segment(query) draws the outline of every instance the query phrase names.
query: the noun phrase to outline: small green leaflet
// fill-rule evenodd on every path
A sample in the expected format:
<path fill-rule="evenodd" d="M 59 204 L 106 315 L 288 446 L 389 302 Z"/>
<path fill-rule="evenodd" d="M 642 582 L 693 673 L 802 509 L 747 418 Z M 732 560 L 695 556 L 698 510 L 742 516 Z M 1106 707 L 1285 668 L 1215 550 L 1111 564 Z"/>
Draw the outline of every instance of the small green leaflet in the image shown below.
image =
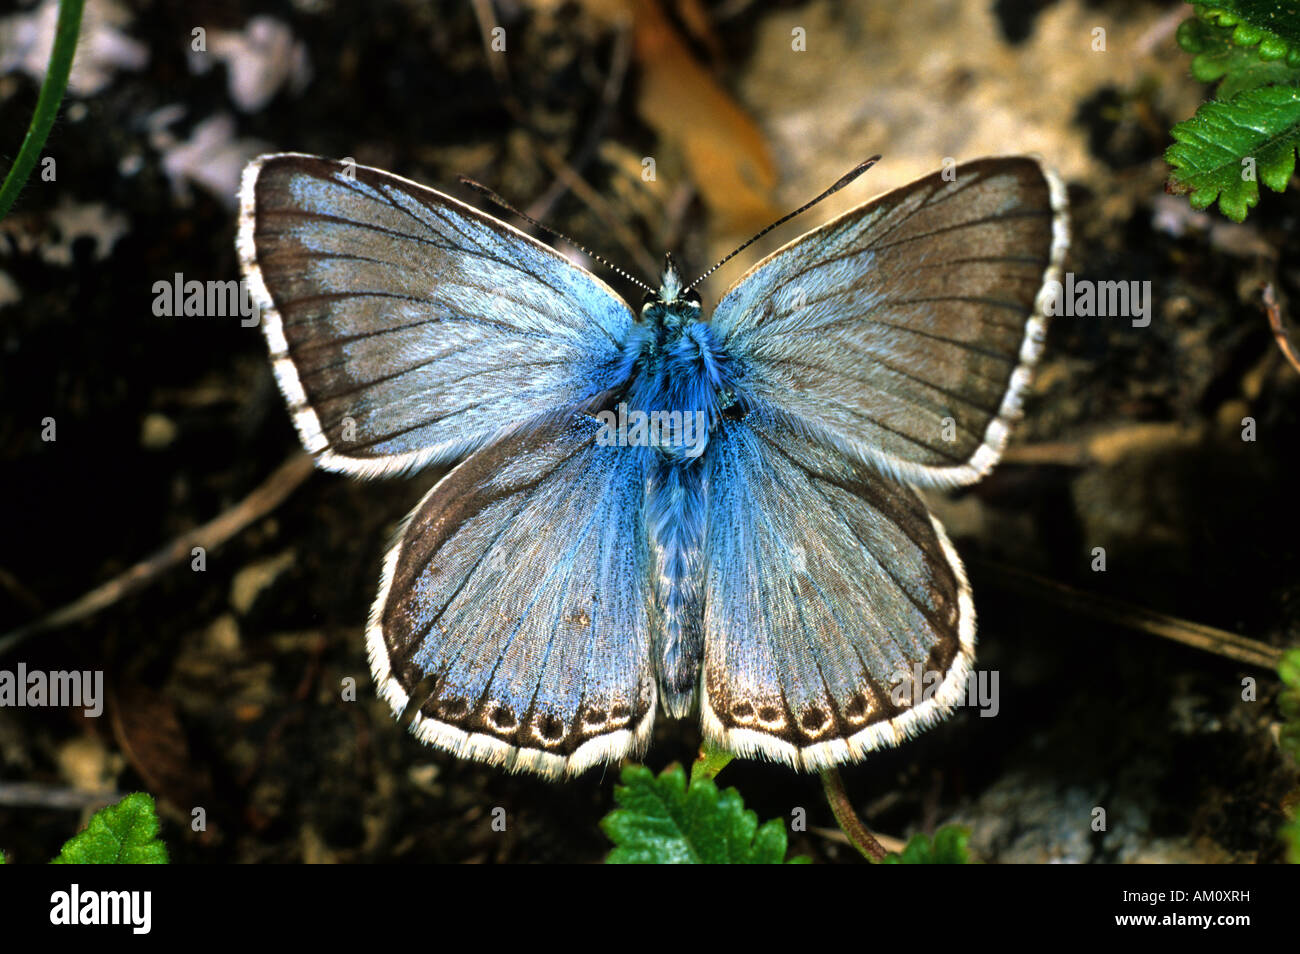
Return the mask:
<path fill-rule="evenodd" d="M 1166 151 L 1165 159 L 1174 169 L 1170 184 L 1173 191 L 1188 194 L 1191 205 L 1198 210 L 1206 208 L 1218 198 L 1222 213 L 1234 221 L 1243 221 L 1249 209 L 1259 202 L 1258 180 L 1277 192 L 1284 190 L 1295 168 L 1296 150 L 1300 143 L 1300 86 L 1265 86 L 1242 91 L 1229 100 L 1203 103 L 1193 118 L 1173 127 L 1174 144 Z M 1246 159 L 1254 159 L 1254 177 L 1245 178 L 1250 166 Z"/>
<path fill-rule="evenodd" d="M 1176 36 L 1180 47 L 1193 55 L 1191 74 L 1201 82 L 1218 82 L 1214 101 L 1203 104 L 1192 118 L 1173 127 L 1174 144 L 1164 154 L 1173 170 L 1168 183 L 1169 192 L 1188 195 L 1192 208 L 1205 209 L 1218 200 L 1221 213 L 1239 223 L 1259 200 L 1259 182 L 1281 193 L 1294 172 L 1296 149 L 1300 142 L 1300 7 L 1275 0 L 1221 0 L 1213 4 L 1194 4 L 1196 16 L 1180 25 Z"/>
<path fill-rule="evenodd" d="M 1288 57 L 1292 66 L 1300 66 L 1300 20 L 1293 1 L 1279 0 L 1219 0 L 1210 4 L 1194 4 L 1197 15 L 1204 20 L 1234 29 L 1233 41 L 1242 46 L 1260 45 L 1260 57 L 1267 60 Z"/>
<path fill-rule="evenodd" d="M 781 820 L 773 819 L 759 826 L 756 814 L 746 809 L 738 792 L 733 787 L 720 791 L 710 778 L 695 778 L 688 787 L 685 771 L 678 765 L 671 766 L 656 778 L 645 766 L 629 765 L 622 771 L 622 784 L 615 788 L 614 799 L 620 807 L 602 819 L 601 827 L 615 845 L 606 863 L 731 863 L 785 863 L 787 836 Z M 794 858 L 790 863 L 808 862 L 806 858 Z"/>
<path fill-rule="evenodd" d="M 1239 45 L 1235 42 L 1233 29 L 1214 25 L 1198 18 L 1193 18 L 1181 24 L 1177 32 L 1177 42 L 1183 50 L 1194 55 L 1191 65 L 1192 76 L 1200 82 L 1210 83 L 1222 81 L 1214 93 L 1218 100 L 1227 100 L 1243 90 L 1266 85 L 1300 85 L 1300 67 L 1289 66 L 1284 58 L 1265 60 L 1259 48 Z"/>
<path fill-rule="evenodd" d="M 134 793 L 95 813 L 85 829 L 66 842 L 53 864 L 164 864 L 169 861 L 165 845 L 158 839 L 159 823 L 152 797 L 143 793 Z"/>
<path fill-rule="evenodd" d="M 924 834 L 913 835 L 901 853 L 891 853 L 882 860 L 882 864 L 965 864 L 969 863 L 968 842 L 971 834 L 968 829 L 958 826 L 944 826 L 937 831 L 932 840 Z"/>

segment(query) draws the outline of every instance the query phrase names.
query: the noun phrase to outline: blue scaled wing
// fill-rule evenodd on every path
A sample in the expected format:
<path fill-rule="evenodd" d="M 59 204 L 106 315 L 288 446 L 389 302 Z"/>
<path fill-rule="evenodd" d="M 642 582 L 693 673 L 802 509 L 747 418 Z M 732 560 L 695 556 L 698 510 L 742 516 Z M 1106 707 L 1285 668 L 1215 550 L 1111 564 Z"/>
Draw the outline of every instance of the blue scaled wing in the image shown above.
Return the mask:
<path fill-rule="evenodd" d="M 651 657 L 649 561 L 644 518 L 645 455 L 596 441 L 599 426 L 590 416 L 576 415 L 515 433 L 469 457 L 441 480 L 413 511 L 388 556 L 367 636 L 371 668 L 380 692 L 396 714 L 413 708 L 412 732 L 426 742 L 461 756 L 551 776 L 577 773 L 596 763 L 616 760 L 649 743 L 657 693 Z"/>
<path fill-rule="evenodd" d="M 599 280 L 530 237 L 443 194 L 377 169 L 304 155 L 282 154 L 259 157 L 244 172 L 238 245 L 243 272 L 258 303 L 277 378 L 304 444 L 325 468 L 369 477 L 450 460 L 550 413 L 580 406 L 624 378 L 619 345 L 634 319 L 626 304 Z"/>
<path fill-rule="evenodd" d="M 960 559 L 916 492 L 814 439 L 789 420 L 758 409 L 741 420 L 722 420 L 705 454 L 708 520 L 704 549 L 704 658 L 701 692 L 702 728 L 711 744 L 743 756 L 761 756 L 812 771 L 860 759 L 870 750 L 898 743 L 942 718 L 964 694 L 974 654 L 976 618 Z"/>
<path fill-rule="evenodd" d="M 746 397 L 794 417 L 804 429 L 881 472 L 926 487 L 972 483 L 989 471 L 1000 455 L 1043 341 L 1048 283 L 1059 278 L 1068 238 L 1064 187 L 1032 158 L 995 158 L 975 161 L 929 176 L 865 204 L 793 241 L 749 270 L 724 296 L 710 321 L 745 374 L 740 384 Z"/>

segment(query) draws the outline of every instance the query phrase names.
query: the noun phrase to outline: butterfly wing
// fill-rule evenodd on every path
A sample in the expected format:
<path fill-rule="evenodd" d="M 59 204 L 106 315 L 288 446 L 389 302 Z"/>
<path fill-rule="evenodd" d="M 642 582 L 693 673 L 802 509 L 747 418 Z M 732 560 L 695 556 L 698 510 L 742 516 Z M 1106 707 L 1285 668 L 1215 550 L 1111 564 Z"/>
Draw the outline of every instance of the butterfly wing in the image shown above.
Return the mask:
<path fill-rule="evenodd" d="M 701 699 L 703 731 L 712 744 L 743 756 L 762 756 L 812 771 L 859 759 L 871 749 L 896 744 L 942 718 L 962 695 L 974 656 L 975 624 L 973 604 L 958 555 L 915 491 L 878 474 L 872 467 L 848 460 L 785 417 L 760 409 L 740 421 L 722 420 L 706 451 L 709 518 L 705 541 L 704 621 L 705 645 Z"/>
<path fill-rule="evenodd" d="M 626 304 L 603 283 L 536 240 L 445 195 L 380 170 L 305 155 L 281 154 L 257 158 L 243 174 L 239 244 L 243 272 L 259 305 L 275 371 L 303 443 L 326 468 L 368 477 L 448 460 L 543 415 L 582 404 L 626 377 L 619 346 L 634 318 Z"/>
<path fill-rule="evenodd" d="M 412 513 L 386 559 L 383 579 L 368 630 L 368 649 L 375 682 L 397 715 L 410 704 L 418 708 L 410 730 L 424 741 L 462 756 L 549 775 L 573 774 L 600 762 L 615 760 L 648 743 L 657 701 L 650 646 L 648 555 L 644 521 L 645 455 L 595 441 L 599 426 L 591 417 L 577 415 L 514 434 L 470 456 L 438 483 Z"/>
<path fill-rule="evenodd" d="M 710 321 L 746 374 L 741 384 L 746 396 L 787 413 L 845 453 L 886 473 L 926 486 L 972 483 L 988 472 L 999 457 L 1043 340 L 1048 281 L 1058 280 L 1068 239 L 1065 193 L 1060 181 L 1030 158 L 999 158 L 974 161 L 924 178 L 859 207 L 795 240 L 752 268 L 723 297 Z"/>

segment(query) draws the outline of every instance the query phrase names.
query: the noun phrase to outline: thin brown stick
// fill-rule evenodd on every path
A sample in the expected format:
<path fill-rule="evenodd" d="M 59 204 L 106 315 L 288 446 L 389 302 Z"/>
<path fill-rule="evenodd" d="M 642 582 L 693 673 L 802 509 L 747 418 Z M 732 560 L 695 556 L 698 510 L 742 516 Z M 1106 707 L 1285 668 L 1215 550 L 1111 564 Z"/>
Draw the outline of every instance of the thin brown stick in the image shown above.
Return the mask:
<path fill-rule="evenodd" d="M 62 786 L 55 786 L 32 782 L 12 781 L 0 781 L 0 806 L 49 809 L 82 810 L 88 808 L 100 808 L 122 799 L 122 793 L 114 791 L 88 791 Z"/>
<path fill-rule="evenodd" d="M 483 43 L 486 61 L 496 83 L 504 90 L 509 89 L 510 79 L 506 56 L 497 55 L 498 51 L 492 50 L 492 31 L 499 26 L 491 0 L 471 0 L 471 6 L 478 22 Z"/>
<path fill-rule="evenodd" d="M 1276 671 L 1283 650 L 1228 631 L 1171 616 L 1103 595 L 1087 592 L 1005 564 L 982 560 L 970 560 L 973 564 L 994 575 L 1011 588 L 1029 595 L 1049 598 L 1079 614 L 1154 635 L 1235 661 Z"/>
<path fill-rule="evenodd" d="M 615 212 L 613 208 L 570 164 L 561 153 L 549 145 L 535 127 L 523 106 L 513 91 L 503 55 L 491 49 L 491 33 L 498 25 L 490 0 L 475 0 L 472 4 L 480 29 L 489 68 L 498 87 L 504 106 L 518 125 L 531 139 L 536 155 L 562 186 L 587 205 L 609 230 L 615 240 L 648 276 L 658 276 L 660 264 L 646 250 L 635 234 Z"/>
<path fill-rule="evenodd" d="M 820 772 L 826 797 L 838 824 L 854 847 L 868 859 L 878 863 L 887 855 L 885 850 L 857 815 L 852 806 L 841 776 L 836 768 L 830 768 Z"/>
<path fill-rule="evenodd" d="M 567 186 L 570 191 L 590 208 L 610 230 L 616 241 L 647 276 L 657 278 L 660 268 L 659 264 L 646 250 L 635 234 L 614 211 L 612 206 L 583 178 L 570 167 L 561 154 L 535 136 L 534 143 L 538 155 L 551 172 Z"/>
<path fill-rule="evenodd" d="M 1263 286 L 1261 300 L 1271 329 L 1281 351 L 1288 361 L 1296 371 L 1300 372 L 1300 357 L 1282 321 L 1281 310 L 1274 287 L 1270 281 Z"/>
<path fill-rule="evenodd" d="M 148 585 L 166 571 L 190 558 L 193 547 L 202 547 L 207 551 L 214 550 L 248 526 L 278 507 L 313 471 L 313 459 L 300 450 L 286 460 L 269 478 L 234 506 L 212 520 L 176 538 L 164 547 L 111 580 L 90 591 L 74 602 L 0 637 L 0 656 L 11 650 L 34 634 L 81 620 L 98 612 Z"/>
<path fill-rule="evenodd" d="M 827 827 L 809 826 L 808 831 L 829 841 L 852 846 L 852 842 L 844 832 L 839 827 L 831 828 Z M 906 841 L 881 833 L 875 833 L 874 837 L 883 849 L 889 853 L 901 854 L 906 846 Z"/>
<path fill-rule="evenodd" d="M 610 71 L 602 90 L 599 112 L 589 126 L 584 142 L 569 161 L 568 166 L 579 175 L 597 152 L 612 114 L 620 97 L 629 67 L 631 46 L 629 37 L 630 27 L 624 25 L 616 29 L 611 55 Z M 533 202 L 525 211 L 531 218 L 543 220 L 549 215 L 555 204 L 570 189 L 566 180 L 557 177 L 543 195 Z"/>

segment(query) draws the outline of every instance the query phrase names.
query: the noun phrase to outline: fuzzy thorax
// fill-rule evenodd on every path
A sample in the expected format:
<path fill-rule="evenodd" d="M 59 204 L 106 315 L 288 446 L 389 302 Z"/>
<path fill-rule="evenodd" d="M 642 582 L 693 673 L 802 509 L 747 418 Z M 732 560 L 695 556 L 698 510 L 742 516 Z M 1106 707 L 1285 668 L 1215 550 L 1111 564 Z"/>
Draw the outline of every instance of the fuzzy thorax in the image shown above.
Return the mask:
<path fill-rule="evenodd" d="M 626 408 L 650 421 L 650 439 L 641 444 L 649 458 L 645 517 L 655 574 L 656 660 L 662 706 L 673 717 L 687 717 L 696 705 L 703 648 L 701 588 L 701 568 L 706 505 L 703 454 L 723 412 L 737 401 L 732 389 L 738 374 L 703 315 L 698 295 L 683 286 L 670 258 L 658 293 L 647 296 L 641 319 L 626 345 L 630 381 L 626 396 Z M 682 439 L 673 439 L 672 422 L 680 422 Z M 652 424 L 656 420 L 670 422 L 667 434 Z"/>

